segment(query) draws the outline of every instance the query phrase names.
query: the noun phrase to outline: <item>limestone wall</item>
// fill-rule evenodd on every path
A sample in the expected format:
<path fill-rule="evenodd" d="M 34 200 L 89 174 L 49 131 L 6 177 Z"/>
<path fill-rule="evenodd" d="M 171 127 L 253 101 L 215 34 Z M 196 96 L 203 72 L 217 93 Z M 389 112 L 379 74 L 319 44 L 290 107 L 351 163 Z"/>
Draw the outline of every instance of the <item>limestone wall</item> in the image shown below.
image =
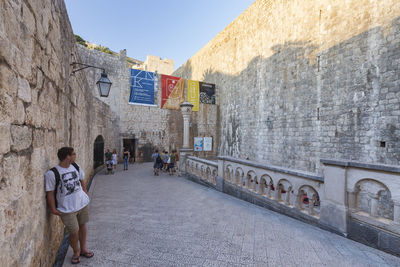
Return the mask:
<path fill-rule="evenodd" d="M 84 170 L 88 179 L 93 169 L 93 142 L 98 135 L 103 135 L 107 147 L 113 142 L 118 131 L 118 120 L 112 120 L 113 116 L 109 107 L 101 101 L 96 100 L 83 72 L 70 76 L 70 62 L 80 60 L 64 2 L 60 0 L 50 1 L 7 1 L 0 1 L 0 266 L 52 266 L 64 232 L 61 221 L 58 217 L 50 214 L 46 205 L 43 173 L 57 163 L 57 149 L 63 146 L 73 146 L 77 153 L 77 161 Z"/>
<path fill-rule="evenodd" d="M 371 163 L 398 164 L 400 158 L 399 125 L 400 95 L 399 86 L 400 2 L 393 0 L 384 1 L 372 0 L 353 1 L 311 0 L 286 1 L 270 0 L 258 0 L 175 72 L 175 75 L 215 83 L 217 87 L 217 102 L 220 108 L 219 115 L 220 141 L 219 154 L 249 159 L 265 163 L 320 173 L 320 158 L 333 158 L 354 160 Z"/>

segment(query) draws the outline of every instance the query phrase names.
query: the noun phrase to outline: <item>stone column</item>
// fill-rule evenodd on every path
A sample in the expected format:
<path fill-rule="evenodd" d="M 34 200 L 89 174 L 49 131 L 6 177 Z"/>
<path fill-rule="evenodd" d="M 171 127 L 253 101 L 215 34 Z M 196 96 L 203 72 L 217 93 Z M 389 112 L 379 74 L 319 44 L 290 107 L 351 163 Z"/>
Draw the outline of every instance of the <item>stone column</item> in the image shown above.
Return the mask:
<path fill-rule="evenodd" d="M 379 196 L 375 194 L 368 193 L 368 195 L 371 199 L 371 208 L 370 212 L 371 216 L 376 217 L 378 217 L 378 202 Z"/>
<path fill-rule="evenodd" d="M 193 149 L 190 148 L 189 140 L 190 138 L 190 119 L 193 105 L 189 102 L 185 102 L 180 105 L 182 114 L 183 116 L 183 121 L 184 125 L 183 126 L 183 146 L 180 150 L 179 171 L 179 175 L 185 175 L 186 173 L 186 161 L 188 156 L 192 155 Z"/>
<path fill-rule="evenodd" d="M 190 132 L 190 119 L 193 105 L 192 104 L 188 102 L 185 102 L 180 105 L 181 106 L 181 110 L 183 117 L 184 123 L 183 142 L 183 147 L 184 149 L 188 149 L 190 148 L 189 144 Z"/>
<path fill-rule="evenodd" d="M 357 192 L 352 192 L 348 191 L 347 194 L 348 192 L 348 202 L 350 211 L 353 212 L 353 213 L 358 211 L 357 202 Z"/>
<path fill-rule="evenodd" d="M 398 224 L 400 224 L 400 200 L 393 200 L 394 204 L 394 222 Z"/>

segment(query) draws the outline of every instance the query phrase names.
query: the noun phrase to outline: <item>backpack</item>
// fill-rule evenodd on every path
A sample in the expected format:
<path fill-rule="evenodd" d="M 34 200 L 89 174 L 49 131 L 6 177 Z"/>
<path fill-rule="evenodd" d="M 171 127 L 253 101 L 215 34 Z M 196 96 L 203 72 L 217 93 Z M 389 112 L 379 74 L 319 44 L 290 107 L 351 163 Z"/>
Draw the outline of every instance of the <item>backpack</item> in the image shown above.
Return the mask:
<path fill-rule="evenodd" d="M 156 159 L 156 163 L 159 163 L 157 164 L 162 163 L 162 160 L 160 155 L 159 153 Z"/>
<path fill-rule="evenodd" d="M 56 167 L 52 167 L 54 168 L 49 169 L 54 173 L 56 182 L 54 193 L 54 197 L 55 203 L 56 209 L 57 207 L 57 192 L 60 181 L 61 180 L 60 175 Z M 75 163 L 71 163 L 78 172 L 78 176 L 80 172 L 80 168 L 79 165 L 74 162 Z"/>

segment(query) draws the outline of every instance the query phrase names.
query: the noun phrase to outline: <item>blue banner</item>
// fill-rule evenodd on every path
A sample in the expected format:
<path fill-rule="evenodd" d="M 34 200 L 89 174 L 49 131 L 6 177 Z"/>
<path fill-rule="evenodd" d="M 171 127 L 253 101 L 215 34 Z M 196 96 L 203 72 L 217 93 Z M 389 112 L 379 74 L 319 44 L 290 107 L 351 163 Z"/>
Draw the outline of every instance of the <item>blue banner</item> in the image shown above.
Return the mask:
<path fill-rule="evenodd" d="M 154 94 L 155 80 L 154 73 L 135 69 L 131 69 L 131 75 L 130 90 L 131 88 L 130 94 L 129 103 L 144 105 L 154 105 Z"/>

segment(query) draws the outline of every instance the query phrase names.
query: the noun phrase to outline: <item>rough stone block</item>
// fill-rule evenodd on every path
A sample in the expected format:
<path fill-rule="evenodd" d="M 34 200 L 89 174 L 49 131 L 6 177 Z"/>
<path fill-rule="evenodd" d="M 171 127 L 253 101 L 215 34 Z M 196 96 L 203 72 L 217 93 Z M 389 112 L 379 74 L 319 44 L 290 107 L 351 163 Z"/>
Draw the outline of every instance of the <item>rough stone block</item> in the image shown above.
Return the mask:
<path fill-rule="evenodd" d="M 11 123 L 13 121 L 14 105 L 12 97 L 7 94 L 3 91 L 0 91 L 0 121 L 3 122 L 7 122 Z"/>
<path fill-rule="evenodd" d="M 11 128 L 11 132 L 12 142 L 11 149 L 15 151 L 20 151 L 29 148 L 32 142 L 32 130 L 26 126 L 22 126 L 12 125 Z"/>
<path fill-rule="evenodd" d="M 10 151 L 11 138 L 10 127 L 11 125 L 8 123 L 0 123 L 0 154 L 4 154 Z"/>
<path fill-rule="evenodd" d="M 18 99 L 16 105 L 14 116 L 14 123 L 19 124 L 24 124 L 25 120 L 25 109 L 24 105 L 22 101 Z"/>
<path fill-rule="evenodd" d="M 31 89 L 29 84 L 27 80 L 22 78 L 18 78 L 18 97 L 25 102 L 31 103 Z"/>
<path fill-rule="evenodd" d="M 0 87 L 2 91 L 3 91 L 13 98 L 17 95 L 18 87 L 17 78 L 15 73 L 7 66 L 3 64 L 0 64 Z M 1 51 L 1 46 L 0 49 Z"/>

